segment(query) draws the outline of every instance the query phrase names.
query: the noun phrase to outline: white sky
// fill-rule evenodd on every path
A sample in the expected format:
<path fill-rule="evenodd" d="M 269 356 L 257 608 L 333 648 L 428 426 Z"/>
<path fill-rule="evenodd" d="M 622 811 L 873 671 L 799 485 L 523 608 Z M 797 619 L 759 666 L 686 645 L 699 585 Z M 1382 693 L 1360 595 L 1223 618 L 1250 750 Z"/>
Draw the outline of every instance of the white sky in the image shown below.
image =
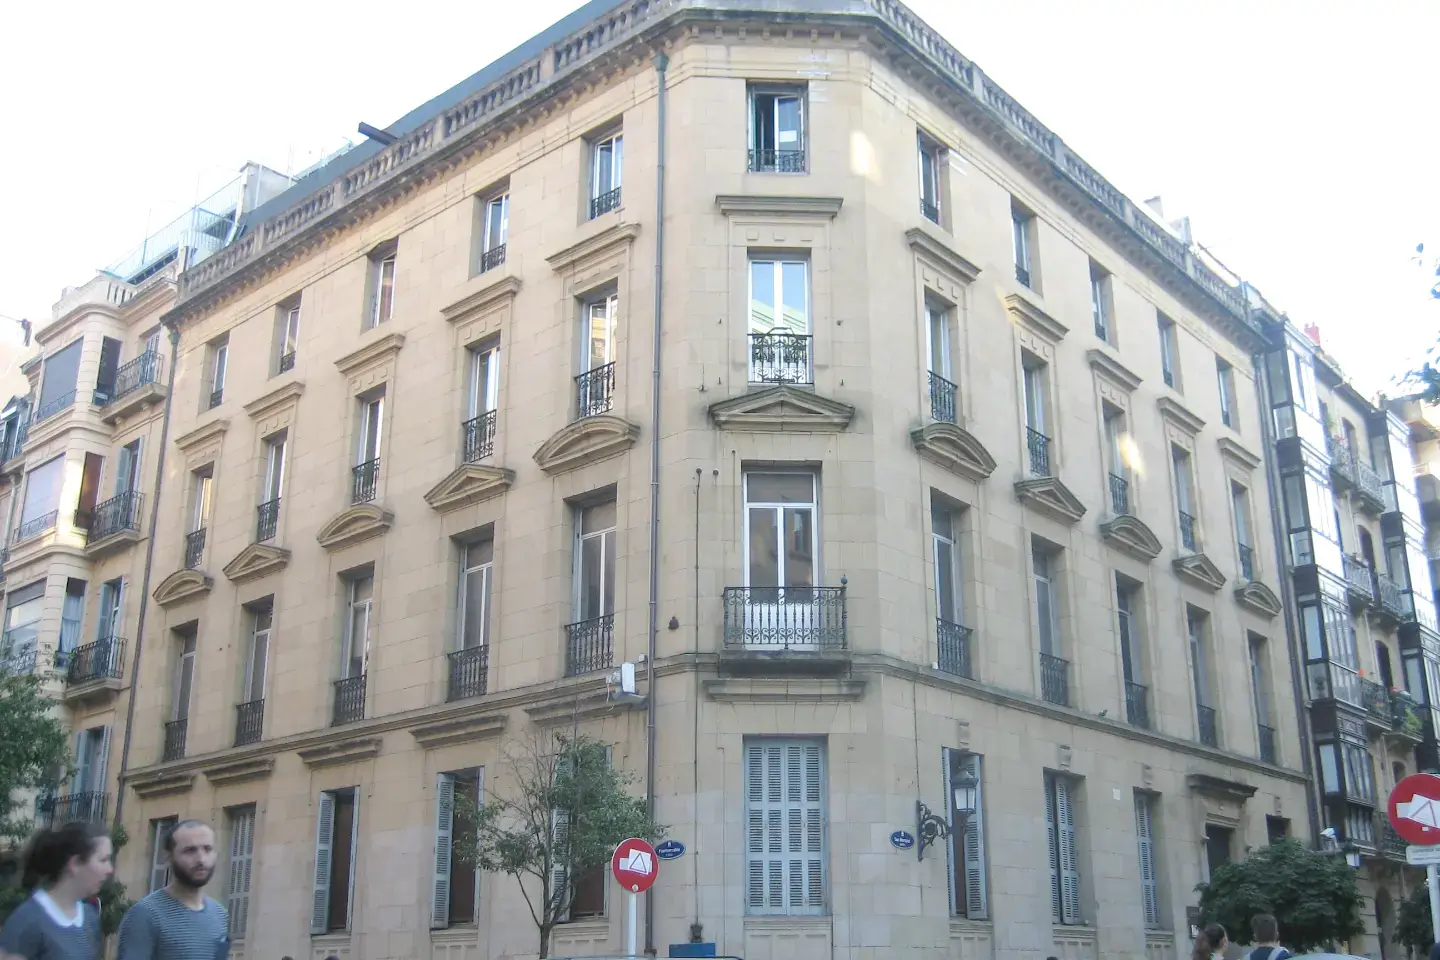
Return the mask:
<path fill-rule="evenodd" d="M 1418 358 L 1440 332 L 1440 302 L 1426 298 L 1440 244 L 1440 129 L 1435 118 L 1440 98 L 1440 5 L 1428 0 L 1187 0 L 988 0 L 909 0 L 910 6 L 1136 202 L 1160 194 L 1168 217 L 1190 216 L 1196 237 L 1300 324 L 1318 323 L 1328 348 L 1368 393 Z M 271 0 L 232 4 L 152 2 L 143 6 L 83 1 L 30 5 L 0 46 L 0 107 L 8 138 L 0 166 L 0 315 L 44 321 L 63 287 L 82 283 L 251 161 L 296 171 L 355 135 L 357 121 L 386 125 L 579 6 L 579 0 L 348 2 L 342 5 Z M 1430 250 L 1428 270 L 1411 262 L 1420 241 Z"/>

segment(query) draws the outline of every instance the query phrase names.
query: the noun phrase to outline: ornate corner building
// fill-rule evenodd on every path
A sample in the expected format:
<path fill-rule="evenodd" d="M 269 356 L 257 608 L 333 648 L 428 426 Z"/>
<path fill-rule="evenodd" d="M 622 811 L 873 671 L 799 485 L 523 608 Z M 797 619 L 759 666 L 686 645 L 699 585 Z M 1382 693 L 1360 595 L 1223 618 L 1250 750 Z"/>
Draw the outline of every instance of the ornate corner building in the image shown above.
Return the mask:
<path fill-rule="evenodd" d="M 452 856 L 454 794 L 507 790 L 505 754 L 533 731 L 576 725 L 605 742 L 685 848 L 643 904 L 644 940 L 660 948 L 699 935 L 742 957 L 1176 957 L 1188 949 L 1193 890 L 1218 865 L 1290 833 L 1312 842 L 1326 824 L 1362 862 L 1373 951 L 1409 878 L 1376 811 L 1391 777 L 1435 766 L 1435 608 L 1412 448 L 1435 460 L 1432 421 L 1364 401 L 1320 348 L 1152 210 L 1125 197 L 934 31 L 894 0 L 596 0 L 365 144 L 237 203 L 212 249 L 67 293 L 30 369 L 35 390 L 0 422 L 12 497 L 6 591 L 8 647 L 57 672 L 85 774 L 43 802 L 121 819 L 135 841 L 120 865 L 132 893 L 165 883 L 154 840 L 175 817 L 216 821 L 237 955 L 470 960 L 535 952 L 535 934 L 513 880 L 468 869 Z M 624 920 L 603 876 L 582 876 L 551 956 L 616 953 Z M 637 695 L 617 695 L 609 676 L 624 663 L 639 665 Z"/>

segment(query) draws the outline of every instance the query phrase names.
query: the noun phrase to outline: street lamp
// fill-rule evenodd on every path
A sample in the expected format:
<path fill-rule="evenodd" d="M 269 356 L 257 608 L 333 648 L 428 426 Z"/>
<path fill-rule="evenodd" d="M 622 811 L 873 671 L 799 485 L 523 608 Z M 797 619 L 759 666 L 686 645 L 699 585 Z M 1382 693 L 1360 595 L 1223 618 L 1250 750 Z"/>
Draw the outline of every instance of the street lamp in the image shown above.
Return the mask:
<path fill-rule="evenodd" d="M 949 837 L 951 833 L 950 825 L 945 818 L 931 812 L 924 802 L 917 800 L 917 859 L 922 860 L 924 849 L 942 837 Z M 963 830 L 965 821 L 975 813 L 979 783 L 978 779 L 968 774 L 962 774 L 952 781 L 953 792 L 951 797 L 957 822 L 957 829 Z"/>

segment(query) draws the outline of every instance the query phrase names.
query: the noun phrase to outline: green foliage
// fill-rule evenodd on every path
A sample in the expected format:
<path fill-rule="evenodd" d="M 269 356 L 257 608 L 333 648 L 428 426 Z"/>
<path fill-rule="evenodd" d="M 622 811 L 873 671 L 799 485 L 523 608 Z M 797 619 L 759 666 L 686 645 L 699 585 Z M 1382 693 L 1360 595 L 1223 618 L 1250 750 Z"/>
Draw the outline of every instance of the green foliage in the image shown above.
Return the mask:
<path fill-rule="evenodd" d="M 0 765 L 0 843 L 17 846 L 25 841 L 33 826 L 28 810 L 32 792 L 53 786 L 58 773 L 65 770 L 69 761 L 67 736 L 54 710 L 54 703 L 46 696 L 36 675 L 15 673 L 0 665 Z"/>
<path fill-rule="evenodd" d="M 1282 943 L 1298 954 L 1347 940 L 1363 932 L 1360 896 L 1353 871 L 1340 856 L 1324 855 L 1305 847 L 1291 837 L 1255 851 L 1244 861 L 1223 865 L 1215 871 L 1209 884 L 1199 884 L 1201 923 L 1220 922 L 1237 943 L 1249 943 L 1251 918 L 1260 913 L 1272 913 L 1278 920 Z"/>
<path fill-rule="evenodd" d="M 1408 897 L 1400 903 L 1397 913 L 1395 939 L 1401 944 L 1411 948 L 1423 955 L 1428 952 L 1433 942 L 1431 912 L 1427 887 L 1422 884 L 1413 889 Z"/>
<path fill-rule="evenodd" d="M 457 797 L 451 853 L 458 861 L 515 877 L 539 933 L 539 958 L 548 957 L 551 931 L 568 913 L 578 880 L 606 867 L 617 844 L 631 836 L 657 840 L 665 831 L 648 816 L 645 803 L 627 792 L 634 778 L 611 766 L 604 743 L 577 734 L 548 736 L 536 735 L 505 756 L 506 777 L 499 782 L 503 792 L 487 789 L 483 804 Z"/>

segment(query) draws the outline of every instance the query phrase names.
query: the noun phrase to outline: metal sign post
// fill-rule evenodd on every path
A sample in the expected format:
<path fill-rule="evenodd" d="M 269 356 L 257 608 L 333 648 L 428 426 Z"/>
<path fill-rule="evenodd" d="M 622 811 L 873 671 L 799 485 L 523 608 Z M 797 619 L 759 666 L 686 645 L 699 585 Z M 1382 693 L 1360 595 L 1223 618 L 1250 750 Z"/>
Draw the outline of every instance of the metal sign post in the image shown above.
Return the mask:
<path fill-rule="evenodd" d="M 626 953 L 630 956 L 636 956 L 637 936 L 637 894 L 649 889 L 657 879 L 659 859 L 655 847 L 642 838 L 629 838 L 618 845 L 611 861 L 612 874 L 626 892 L 627 914 Z"/>
<path fill-rule="evenodd" d="M 1428 774 L 1414 774 L 1401 780 L 1392 791 L 1388 805 L 1389 820 L 1396 833 L 1409 843 L 1406 853 L 1407 863 L 1426 866 L 1427 883 L 1432 920 L 1432 935 L 1440 943 L 1440 777 Z"/>

